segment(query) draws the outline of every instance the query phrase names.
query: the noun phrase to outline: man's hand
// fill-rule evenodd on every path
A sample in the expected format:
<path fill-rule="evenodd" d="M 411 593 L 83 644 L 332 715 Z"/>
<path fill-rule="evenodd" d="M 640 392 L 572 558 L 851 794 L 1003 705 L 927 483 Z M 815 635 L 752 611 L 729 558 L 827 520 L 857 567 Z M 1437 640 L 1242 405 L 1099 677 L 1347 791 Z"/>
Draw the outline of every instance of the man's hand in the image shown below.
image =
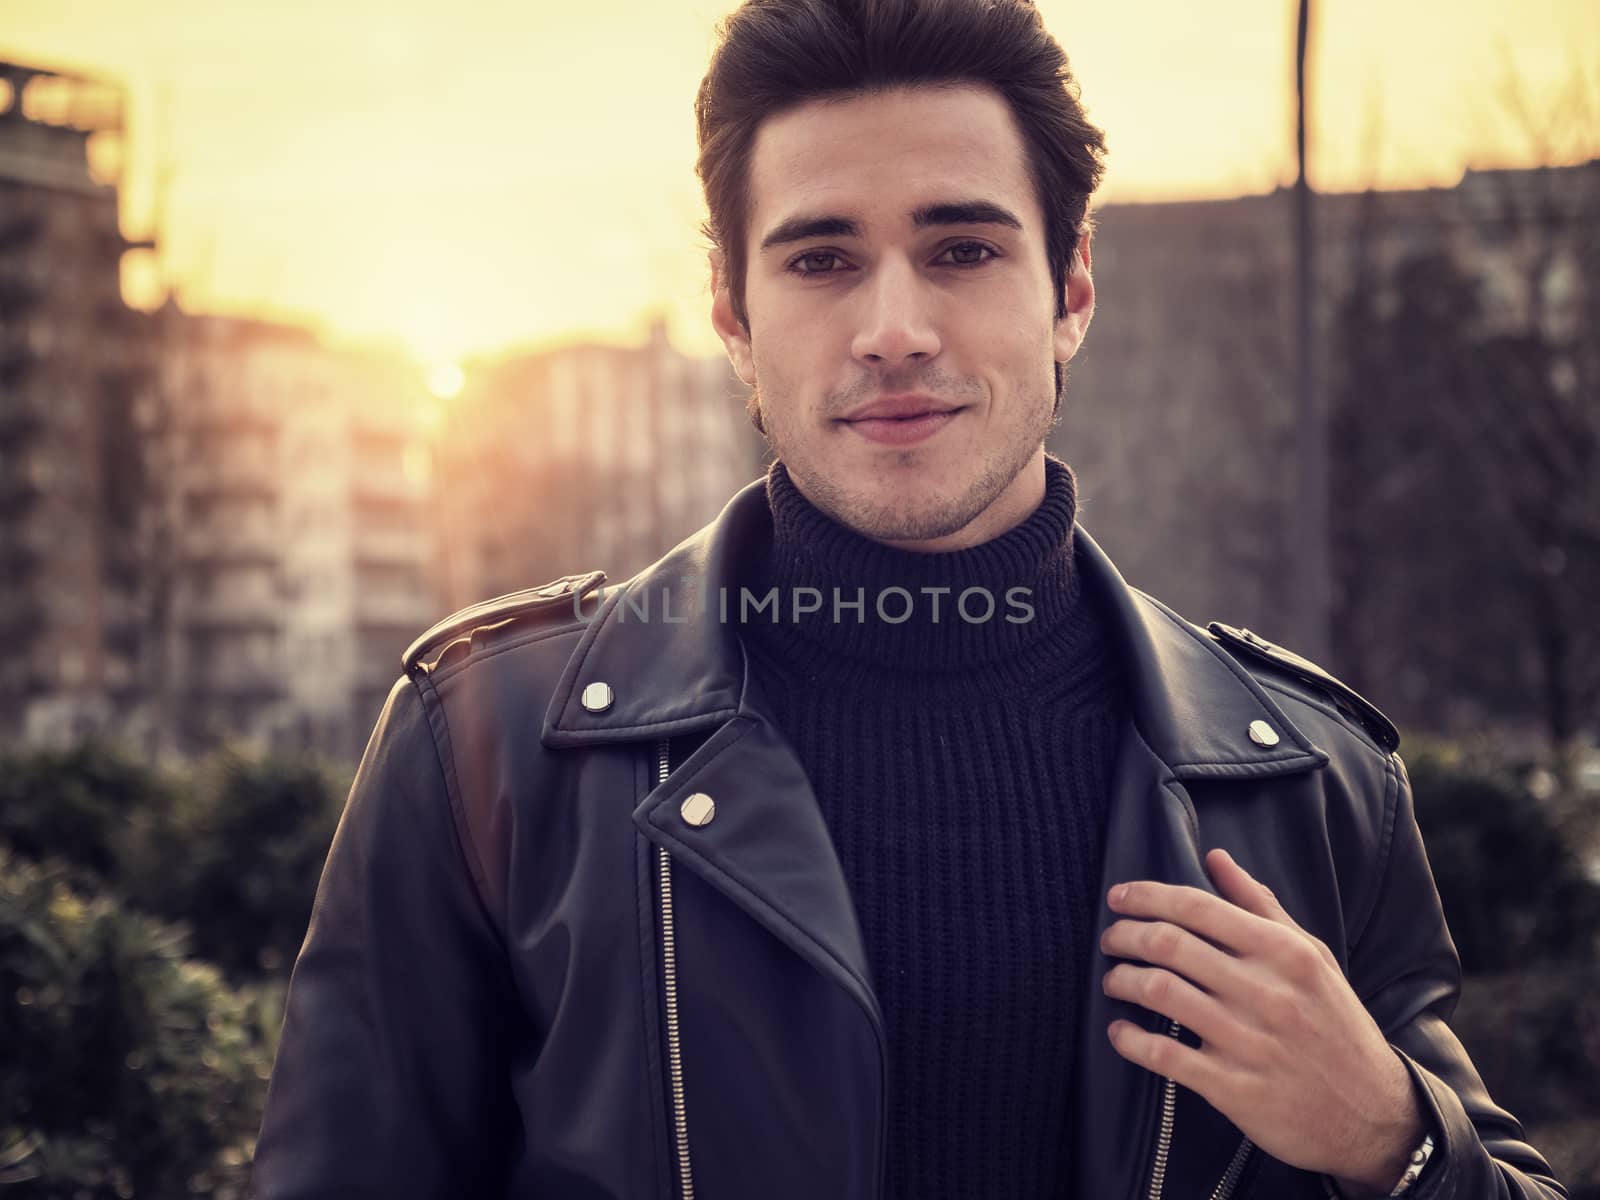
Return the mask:
<path fill-rule="evenodd" d="M 1107 1032 L 1118 1054 L 1201 1095 L 1268 1154 L 1294 1167 L 1333 1175 L 1348 1195 L 1387 1194 L 1405 1168 L 1408 1154 L 1421 1139 L 1426 1125 L 1407 1070 L 1349 985 L 1328 947 L 1299 927 L 1269 891 L 1219 848 L 1206 855 L 1206 866 L 1223 899 L 1195 888 L 1138 880 L 1110 889 L 1110 908 L 1126 917 L 1107 928 L 1100 943 L 1105 953 L 1151 965 L 1117 964 L 1103 978 L 1105 993 L 1165 1015 L 1199 1035 L 1199 1049 L 1119 1020 Z"/>

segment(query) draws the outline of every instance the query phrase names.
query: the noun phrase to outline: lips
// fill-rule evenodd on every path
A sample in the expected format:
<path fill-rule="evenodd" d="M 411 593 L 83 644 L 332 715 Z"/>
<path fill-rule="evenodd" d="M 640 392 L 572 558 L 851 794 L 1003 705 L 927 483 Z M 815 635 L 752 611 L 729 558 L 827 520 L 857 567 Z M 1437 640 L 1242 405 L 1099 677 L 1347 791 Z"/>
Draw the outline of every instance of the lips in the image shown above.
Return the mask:
<path fill-rule="evenodd" d="M 954 412 L 960 407 L 925 395 L 907 395 L 882 398 L 839 419 L 851 423 L 868 420 L 902 420 Z"/>
<path fill-rule="evenodd" d="M 900 396 L 880 399 L 839 420 L 847 428 L 871 442 L 889 445 L 902 446 L 921 441 L 933 435 L 950 423 L 964 410 L 964 406 L 953 406 L 926 396 Z"/>

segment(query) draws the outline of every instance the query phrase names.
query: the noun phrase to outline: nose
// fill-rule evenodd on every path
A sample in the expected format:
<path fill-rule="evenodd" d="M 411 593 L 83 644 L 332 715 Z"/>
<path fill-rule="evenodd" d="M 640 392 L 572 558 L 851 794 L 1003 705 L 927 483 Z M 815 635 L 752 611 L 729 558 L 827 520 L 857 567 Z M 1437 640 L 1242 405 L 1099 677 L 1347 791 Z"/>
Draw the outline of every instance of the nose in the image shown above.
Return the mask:
<path fill-rule="evenodd" d="M 857 293 L 861 307 L 851 351 L 857 360 L 878 367 L 897 367 L 908 361 L 919 362 L 930 360 L 940 352 L 941 344 L 933 316 L 929 287 L 912 264 L 904 260 L 885 261 Z"/>

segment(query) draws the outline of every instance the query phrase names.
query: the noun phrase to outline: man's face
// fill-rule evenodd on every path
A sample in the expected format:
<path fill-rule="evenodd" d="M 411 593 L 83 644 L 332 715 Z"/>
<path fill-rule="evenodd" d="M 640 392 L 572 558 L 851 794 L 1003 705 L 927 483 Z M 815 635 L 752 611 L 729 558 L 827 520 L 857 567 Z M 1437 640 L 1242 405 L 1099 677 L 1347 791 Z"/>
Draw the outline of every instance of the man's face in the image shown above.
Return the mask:
<path fill-rule="evenodd" d="M 1054 363 L 1072 358 L 1089 323 L 1094 301 L 1086 244 L 1068 277 L 1067 315 L 1059 321 L 1046 255 L 1046 233 L 1018 131 L 1003 99 L 987 87 L 911 88 L 841 100 L 815 101 L 768 119 L 758 131 L 749 166 L 747 333 L 734 318 L 725 272 L 715 269 L 713 321 L 741 378 L 756 387 L 765 433 L 802 494 L 835 519 L 876 540 L 923 550 L 955 549 L 985 541 L 1026 517 L 1044 494 L 1043 442 L 1054 417 Z"/>

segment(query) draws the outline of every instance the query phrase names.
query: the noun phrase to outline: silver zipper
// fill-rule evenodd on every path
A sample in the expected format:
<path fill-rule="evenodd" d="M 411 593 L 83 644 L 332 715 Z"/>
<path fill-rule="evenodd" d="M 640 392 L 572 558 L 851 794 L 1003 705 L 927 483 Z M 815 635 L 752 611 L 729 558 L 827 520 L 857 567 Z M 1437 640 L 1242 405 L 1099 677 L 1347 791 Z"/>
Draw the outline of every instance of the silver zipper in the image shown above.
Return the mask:
<path fill-rule="evenodd" d="M 1246 1137 L 1241 1142 L 1233 1157 L 1226 1172 L 1212 1193 L 1211 1200 L 1229 1200 L 1233 1193 L 1254 1145 L 1250 1138 Z"/>
<path fill-rule="evenodd" d="M 675 1143 L 683 1200 L 694 1200 L 686 1121 L 681 1048 L 677 1004 L 675 944 L 673 923 L 671 861 L 666 847 L 659 847 L 659 864 L 662 922 L 663 976 L 670 1087 L 672 1100 Z M 669 741 L 663 738 L 658 744 L 658 764 L 657 785 L 665 784 L 669 771 Z"/>
<path fill-rule="evenodd" d="M 1176 1083 L 1172 1078 L 1164 1080 L 1160 1124 L 1148 1191 L 1148 1200 L 1161 1200 L 1175 1123 Z M 1210 1200 L 1230 1200 L 1254 1145 L 1249 1138 L 1245 1138 L 1237 1149 L 1225 1173 L 1211 1193 Z M 1167 1033 L 1176 1039 L 1183 1029 L 1177 1021 L 1169 1021 Z"/>
<path fill-rule="evenodd" d="M 1175 1119 L 1176 1085 L 1174 1079 L 1168 1078 L 1164 1080 L 1160 1124 L 1148 1191 L 1148 1200 L 1161 1200 Z M 1179 1022 L 1171 1020 L 1167 1031 L 1170 1037 L 1177 1038 L 1181 1030 Z"/>
<path fill-rule="evenodd" d="M 658 849 L 662 914 L 663 968 L 670 1085 L 672 1100 L 675 1141 L 683 1200 L 694 1200 L 687 1130 L 676 984 L 676 966 L 672 903 L 671 860 L 665 846 Z M 1168 1077 L 1163 1086 L 1160 1124 L 1148 1191 L 1148 1200 L 1161 1200 L 1175 1122 L 1176 1082 Z M 1211 1200 L 1230 1200 L 1253 1146 L 1250 1138 L 1243 1139 L 1225 1173 L 1212 1192 Z M 663 738 L 658 744 L 657 786 L 665 783 L 669 773 L 669 741 Z M 1177 1021 L 1170 1021 L 1167 1033 L 1176 1039 L 1183 1029 Z"/>

